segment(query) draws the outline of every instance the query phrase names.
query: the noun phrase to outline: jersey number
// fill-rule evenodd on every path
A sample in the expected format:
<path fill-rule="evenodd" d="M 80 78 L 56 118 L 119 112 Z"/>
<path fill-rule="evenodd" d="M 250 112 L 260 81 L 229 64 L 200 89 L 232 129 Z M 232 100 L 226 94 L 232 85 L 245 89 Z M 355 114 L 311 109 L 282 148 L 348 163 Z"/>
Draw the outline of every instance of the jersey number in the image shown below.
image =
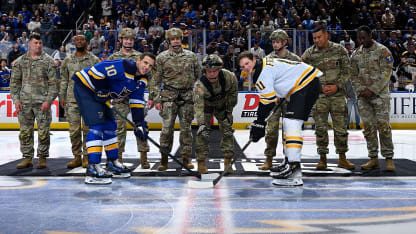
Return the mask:
<path fill-rule="evenodd" d="M 107 71 L 107 76 L 115 76 L 117 74 L 117 70 L 116 70 L 114 65 L 110 65 L 112 66 L 105 67 L 106 73 Z"/>

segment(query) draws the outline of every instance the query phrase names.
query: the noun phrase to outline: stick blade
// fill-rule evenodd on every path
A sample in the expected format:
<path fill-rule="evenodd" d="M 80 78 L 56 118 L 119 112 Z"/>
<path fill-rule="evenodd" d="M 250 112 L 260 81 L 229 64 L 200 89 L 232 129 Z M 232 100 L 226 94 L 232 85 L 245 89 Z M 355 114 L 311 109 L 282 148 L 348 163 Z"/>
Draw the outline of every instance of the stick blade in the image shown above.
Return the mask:
<path fill-rule="evenodd" d="M 217 178 L 220 174 L 218 173 L 211 173 L 209 174 L 201 174 L 201 180 L 213 180 Z"/>
<path fill-rule="evenodd" d="M 199 189 L 203 189 L 214 188 L 214 185 L 212 181 L 199 181 L 192 180 L 188 181 L 188 187 L 193 188 Z"/>

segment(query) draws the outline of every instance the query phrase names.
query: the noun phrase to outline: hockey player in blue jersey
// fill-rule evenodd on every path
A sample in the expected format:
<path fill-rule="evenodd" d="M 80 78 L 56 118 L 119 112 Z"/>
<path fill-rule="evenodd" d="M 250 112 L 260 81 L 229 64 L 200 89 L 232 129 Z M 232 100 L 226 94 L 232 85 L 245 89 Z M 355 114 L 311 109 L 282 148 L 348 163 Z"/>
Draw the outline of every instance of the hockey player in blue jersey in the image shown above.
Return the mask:
<path fill-rule="evenodd" d="M 0 62 L 1 67 L 0 72 L 0 91 L 10 91 L 10 83 L 11 71 L 7 66 L 7 60 L 5 59 L 1 59 Z"/>
<path fill-rule="evenodd" d="M 147 74 L 151 71 L 155 61 L 155 56 L 150 53 L 143 53 L 137 61 L 125 59 L 111 60 L 107 60 L 90 67 L 84 69 L 73 76 L 75 81 L 74 88 L 74 95 L 77 101 L 82 116 L 85 122 L 89 127 L 89 132 L 87 133 L 86 142 L 89 164 L 87 168 L 85 183 L 90 184 L 108 184 L 112 182 L 110 177 L 130 177 L 130 169 L 118 161 L 118 145 L 117 136 L 115 131 L 117 126 L 113 112 L 107 105 L 111 100 L 129 96 L 129 100 L 132 117 L 135 124 L 144 130 L 135 129 L 134 134 L 143 141 L 147 139 L 148 128 L 147 123 L 144 119 L 144 110 L 145 106 L 144 93 L 148 80 Z M 103 145 L 107 156 L 107 163 L 105 169 L 100 166 Z"/>
<path fill-rule="evenodd" d="M 271 175 L 274 179 L 272 183 L 276 185 L 291 186 L 296 186 L 303 185 L 300 161 L 303 142 L 302 133 L 302 123 L 308 119 L 309 114 L 321 91 L 321 86 L 318 77 L 322 75 L 321 71 L 307 64 L 300 62 L 274 58 L 267 58 L 259 60 L 255 60 L 253 56 L 254 55 L 247 51 L 240 54 L 238 59 L 241 69 L 249 74 L 251 74 L 260 97 L 260 101 L 257 111 L 257 119 L 252 123 L 250 133 L 250 139 L 255 143 L 265 136 L 266 119 L 274 107 L 279 98 L 284 98 L 287 102 L 287 109 L 283 118 L 284 146 L 284 151 L 289 161 L 271 169 Z"/>

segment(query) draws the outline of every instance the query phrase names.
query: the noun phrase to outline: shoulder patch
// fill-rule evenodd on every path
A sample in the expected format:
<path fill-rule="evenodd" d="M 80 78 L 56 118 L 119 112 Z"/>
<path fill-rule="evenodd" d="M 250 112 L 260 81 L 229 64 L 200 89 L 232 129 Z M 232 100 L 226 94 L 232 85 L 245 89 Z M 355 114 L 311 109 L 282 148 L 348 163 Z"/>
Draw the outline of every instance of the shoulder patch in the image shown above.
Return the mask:
<path fill-rule="evenodd" d="M 387 62 L 388 63 L 392 63 L 394 60 L 391 54 L 388 54 L 385 58 Z"/>

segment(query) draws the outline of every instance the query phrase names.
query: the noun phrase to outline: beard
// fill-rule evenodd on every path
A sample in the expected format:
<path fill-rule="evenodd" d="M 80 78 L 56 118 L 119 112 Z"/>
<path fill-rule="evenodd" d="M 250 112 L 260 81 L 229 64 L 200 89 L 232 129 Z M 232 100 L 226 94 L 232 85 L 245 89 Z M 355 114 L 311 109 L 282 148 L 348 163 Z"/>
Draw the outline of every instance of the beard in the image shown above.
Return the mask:
<path fill-rule="evenodd" d="M 79 52 L 85 52 L 86 51 L 86 47 L 76 47 L 76 51 Z"/>

